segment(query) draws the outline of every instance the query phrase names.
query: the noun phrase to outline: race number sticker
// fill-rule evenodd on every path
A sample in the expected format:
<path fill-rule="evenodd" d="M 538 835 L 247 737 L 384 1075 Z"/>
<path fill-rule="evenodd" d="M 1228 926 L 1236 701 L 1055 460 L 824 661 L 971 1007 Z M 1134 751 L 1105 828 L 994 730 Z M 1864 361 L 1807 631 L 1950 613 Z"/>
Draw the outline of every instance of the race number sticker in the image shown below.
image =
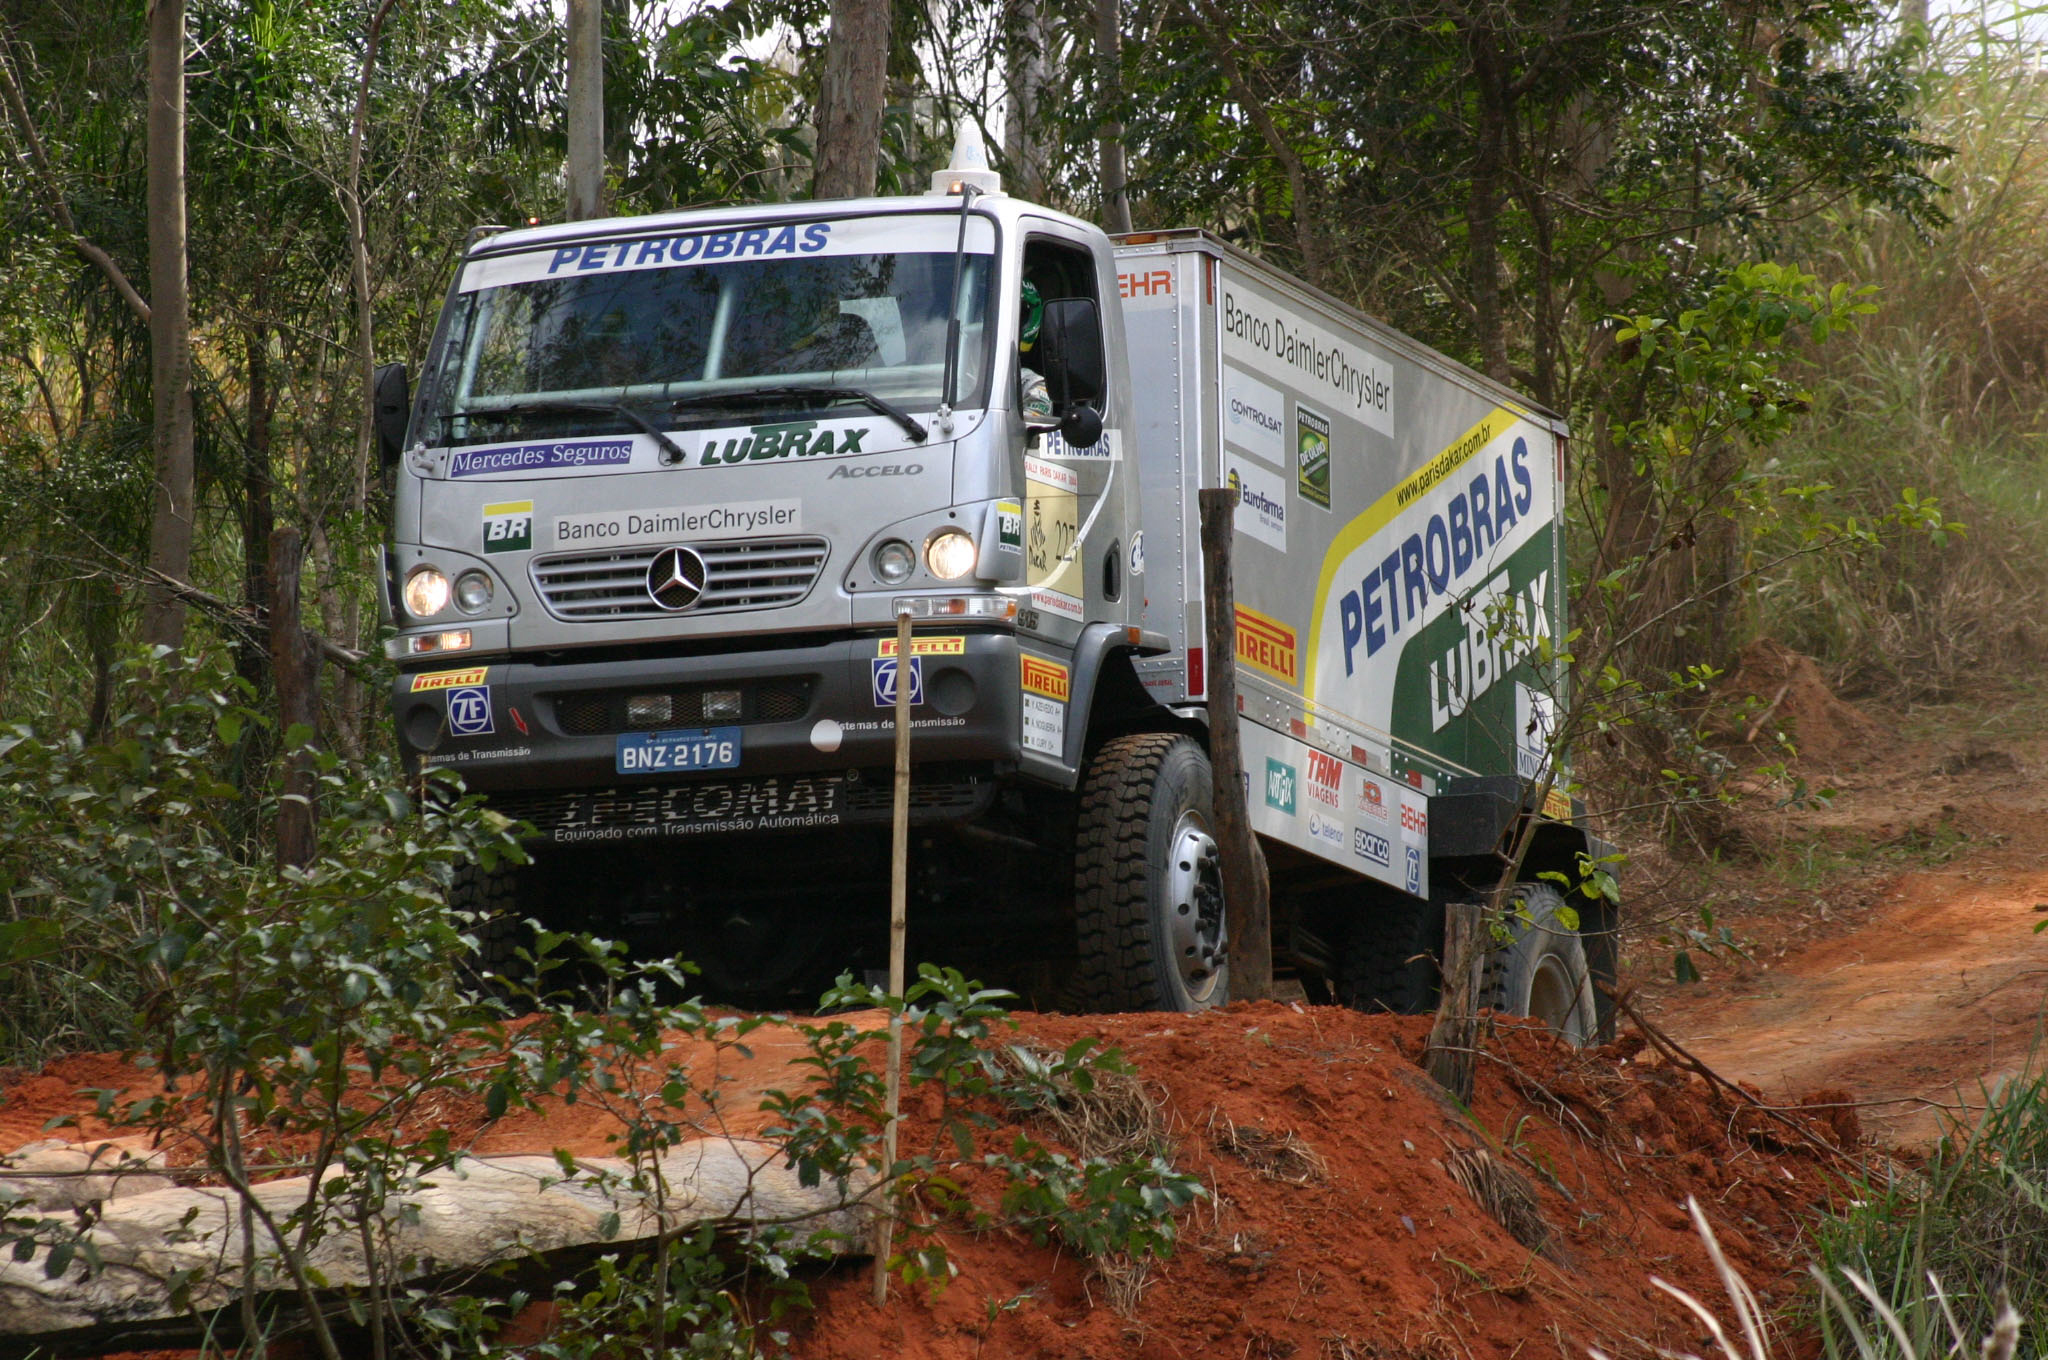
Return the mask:
<path fill-rule="evenodd" d="M 1038 607 L 1075 619 L 1083 617 L 1082 597 L 1084 588 L 1076 541 L 1079 530 L 1078 474 L 1072 469 L 1027 456 L 1024 538 L 1027 578 Z"/>
<path fill-rule="evenodd" d="M 1070 672 L 1061 664 L 1025 654 L 1020 656 L 1021 718 L 1021 739 L 1023 748 L 1059 758 L 1064 754 L 1066 710 L 1070 694 Z"/>

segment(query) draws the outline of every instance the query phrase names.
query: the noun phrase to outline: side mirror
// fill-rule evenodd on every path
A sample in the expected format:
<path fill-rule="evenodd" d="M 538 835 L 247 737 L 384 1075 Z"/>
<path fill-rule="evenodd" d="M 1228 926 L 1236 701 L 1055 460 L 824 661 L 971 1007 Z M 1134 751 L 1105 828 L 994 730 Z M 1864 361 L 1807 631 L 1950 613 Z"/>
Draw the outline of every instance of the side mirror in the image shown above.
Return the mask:
<path fill-rule="evenodd" d="M 411 407 L 408 372 L 405 363 L 391 363 L 377 366 L 374 371 L 372 388 L 373 426 L 382 465 L 388 468 L 398 460 L 403 448 Z"/>
<path fill-rule="evenodd" d="M 1107 392 L 1107 368 L 1100 314 L 1093 298 L 1069 298 L 1045 302 L 1038 343 L 1055 413 L 1064 418 L 1077 407 L 1102 405 Z"/>
<path fill-rule="evenodd" d="M 1101 413 L 1090 405 L 1076 405 L 1067 410 L 1058 427 L 1061 438 L 1071 449 L 1084 450 L 1091 448 L 1103 437 L 1104 423 Z"/>

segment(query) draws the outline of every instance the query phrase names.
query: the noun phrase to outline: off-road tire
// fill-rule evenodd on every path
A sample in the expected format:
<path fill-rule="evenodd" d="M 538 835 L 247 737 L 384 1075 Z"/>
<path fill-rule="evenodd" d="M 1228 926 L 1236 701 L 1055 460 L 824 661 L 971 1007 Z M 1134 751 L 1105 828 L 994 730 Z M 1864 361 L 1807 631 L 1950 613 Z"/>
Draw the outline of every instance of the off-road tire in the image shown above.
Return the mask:
<path fill-rule="evenodd" d="M 1441 977 L 1439 963 L 1443 941 L 1443 906 L 1439 903 L 1404 897 L 1364 909 L 1351 921 L 1345 933 L 1337 977 L 1338 1001 L 1360 1011 L 1421 1015 L 1437 1005 Z"/>
<path fill-rule="evenodd" d="M 1082 783 L 1078 817 L 1075 892 L 1078 959 L 1068 990 L 1074 1008 L 1091 1011 L 1197 1011 L 1220 1005 L 1228 996 L 1227 966 L 1223 961 L 1220 868 L 1197 855 L 1175 860 L 1174 845 L 1208 841 L 1207 852 L 1213 858 L 1213 779 L 1206 753 L 1188 737 L 1169 734 L 1136 734 L 1106 742 L 1090 764 Z M 1214 919 L 1199 948 L 1215 957 L 1206 977 L 1188 978 L 1174 942 L 1177 920 L 1204 922 Z M 1203 880 L 1193 895 L 1173 891 L 1192 876 Z"/>
<path fill-rule="evenodd" d="M 1485 957 L 1479 1003 L 1501 1014 L 1542 1019 L 1563 1041 L 1580 1048 L 1598 1041 L 1598 1009 L 1584 942 L 1576 930 L 1565 929 L 1557 919 L 1566 902 L 1558 889 L 1548 883 L 1517 883 L 1515 892 L 1523 904 L 1505 923 L 1511 939 Z"/>
<path fill-rule="evenodd" d="M 503 864 L 489 871 L 471 861 L 455 867 L 448 896 L 449 907 L 476 914 L 466 929 L 478 940 L 478 950 L 468 963 L 476 985 L 499 996 L 504 996 L 504 981 L 492 984 L 490 978 L 508 979 L 524 966 L 517 956 L 520 947 L 531 943 L 532 932 L 519 909 L 519 878 L 516 866 Z"/>

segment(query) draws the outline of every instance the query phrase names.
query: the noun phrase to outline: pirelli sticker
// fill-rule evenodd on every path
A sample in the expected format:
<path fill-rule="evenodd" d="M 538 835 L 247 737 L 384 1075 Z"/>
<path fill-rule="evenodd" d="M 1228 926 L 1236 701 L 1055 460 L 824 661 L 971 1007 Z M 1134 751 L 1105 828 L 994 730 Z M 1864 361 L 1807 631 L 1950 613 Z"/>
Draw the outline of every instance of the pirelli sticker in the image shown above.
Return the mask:
<path fill-rule="evenodd" d="M 1279 621 L 1240 604 L 1236 609 L 1236 647 L 1239 660 L 1292 686 L 1298 684 L 1298 648 L 1296 631 Z"/>
<path fill-rule="evenodd" d="M 1545 815 L 1555 820 L 1566 821 L 1572 820 L 1572 804 L 1569 795 L 1560 789 L 1553 787 L 1546 793 L 1543 811 Z"/>
<path fill-rule="evenodd" d="M 489 667 L 474 667 L 460 670 L 416 674 L 412 678 L 409 691 L 415 693 L 463 688 L 483 684 L 487 677 Z"/>
<path fill-rule="evenodd" d="M 1063 759 L 1065 749 L 1065 721 L 1070 691 L 1070 673 L 1066 666 L 1023 653 L 1020 657 L 1021 706 L 1021 743 L 1025 750 Z"/>
<path fill-rule="evenodd" d="M 965 654 L 965 636 L 933 636 L 929 637 L 913 637 L 910 648 L 912 657 L 931 656 L 959 656 Z M 879 640 L 877 657 L 892 657 L 898 655 L 898 640 L 892 636 Z"/>
<path fill-rule="evenodd" d="M 1070 675 L 1067 667 L 1056 662 L 1025 654 L 1020 656 L 1021 676 L 1021 687 L 1027 693 L 1040 695 L 1064 703 L 1070 698 Z"/>

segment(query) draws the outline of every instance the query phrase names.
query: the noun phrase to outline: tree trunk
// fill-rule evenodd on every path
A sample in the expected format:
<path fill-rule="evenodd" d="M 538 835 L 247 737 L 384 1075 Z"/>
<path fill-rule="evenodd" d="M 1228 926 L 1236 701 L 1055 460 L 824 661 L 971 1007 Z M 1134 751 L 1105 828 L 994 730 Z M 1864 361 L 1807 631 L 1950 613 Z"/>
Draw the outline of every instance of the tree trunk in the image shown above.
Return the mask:
<path fill-rule="evenodd" d="M 1045 137 L 1045 96 L 1051 81 L 1051 54 L 1053 35 L 1045 0 L 1012 0 L 1006 16 L 1005 34 L 1008 100 L 1003 143 L 1011 192 L 1029 201 L 1043 202 L 1051 158 Z"/>
<path fill-rule="evenodd" d="M 1229 963 L 1231 1000 L 1267 1000 L 1273 991 L 1270 882 L 1266 860 L 1252 830 L 1246 806 L 1236 690 L 1236 629 L 1230 549 L 1237 496 L 1232 490 L 1210 488 L 1199 492 L 1207 657 L 1207 697 L 1216 837 L 1221 852 Z"/>
<path fill-rule="evenodd" d="M 603 81 L 602 42 L 604 18 L 601 0 L 568 0 L 568 52 L 567 219 L 574 221 L 601 216 L 604 179 Z"/>
<path fill-rule="evenodd" d="M 147 123 L 147 196 L 151 287 L 150 328 L 152 349 L 154 498 L 149 554 L 152 577 L 147 593 L 142 632 L 145 642 L 176 648 L 182 646 L 187 607 L 175 587 L 189 580 L 196 520 L 194 450 L 184 168 L 184 0 L 152 0 L 149 9 L 149 99 Z"/>
<path fill-rule="evenodd" d="M 1500 283 L 1499 248 L 1499 218 L 1503 203 L 1510 101 L 1495 35 L 1482 27 L 1467 34 L 1478 115 L 1467 209 L 1468 277 L 1475 319 L 1475 337 L 1487 376 L 1502 384 L 1510 381 Z"/>
<path fill-rule="evenodd" d="M 1291 200 L 1290 215 L 1294 228 L 1304 278 L 1319 287 L 1329 287 L 1329 271 L 1308 168 L 1244 76 L 1229 30 L 1227 13 L 1213 0 L 1201 0 L 1204 19 L 1202 28 L 1205 40 L 1232 94 L 1287 174 Z"/>
<path fill-rule="evenodd" d="M 254 619 L 268 619 L 271 599 L 268 559 L 274 523 L 271 464 L 272 402 L 269 374 L 269 326 L 259 319 L 245 329 L 246 363 L 246 430 L 243 454 L 243 495 L 242 546 L 244 569 L 243 604 Z M 244 638 L 238 646 L 238 671 L 260 695 L 269 676 L 268 651 L 260 639 Z M 259 280 L 252 297 L 252 309 L 261 317 L 267 306 L 267 287 Z"/>
<path fill-rule="evenodd" d="M 891 28 L 890 0 L 832 0 L 831 33 L 819 106 L 813 192 L 815 200 L 871 196 L 876 188 Z"/>
<path fill-rule="evenodd" d="M 1440 1004 L 1428 1038 L 1423 1064 L 1430 1077 L 1462 1104 L 1471 1103 L 1478 1033 L 1477 1003 L 1479 975 L 1489 940 L 1484 925 L 1485 913 L 1478 903 L 1451 903 L 1446 908 L 1445 943 L 1442 958 Z"/>
<path fill-rule="evenodd" d="M 1101 225 L 1107 233 L 1128 233 L 1133 227 L 1128 196 L 1128 174 L 1120 110 L 1123 99 L 1121 79 L 1121 25 L 1120 0 L 1097 0 L 1096 61 L 1098 80 L 1098 105 L 1105 115 L 1098 137 L 1101 186 Z"/>
<path fill-rule="evenodd" d="M 800 1238 L 822 1228 L 838 1234 L 829 1249 L 855 1256 L 864 1240 L 857 1206 L 869 1179 L 862 1175 L 843 1191 L 830 1180 L 807 1189 L 775 1146 L 739 1140 L 708 1139 L 680 1144 L 658 1159 L 665 1199 L 633 1193 L 623 1185 L 633 1168 L 621 1159 L 578 1159 L 579 1176 L 567 1180 L 553 1156 L 474 1157 L 430 1176 L 431 1186 L 391 1197 L 367 1237 L 379 1249 L 373 1262 L 360 1235 L 338 1222 L 299 1257 L 324 1282 L 322 1304 L 381 1279 L 439 1277 L 536 1260 L 557 1276 L 568 1263 L 552 1255 L 598 1244 L 623 1254 L 654 1239 L 665 1221 L 670 1235 L 701 1222 L 746 1226 L 788 1221 Z M 268 1229 L 259 1226 L 247 1256 L 242 1199 L 226 1187 L 164 1189 L 109 1199 L 84 1236 L 104 1267 L 90 1272 L 81 1260 L 51 1279 L 44 1272 L 45 1247 L 26 1259 L 0 1258 L 0 1351 L 30 1350 L 37 1341 L 83 1342 L 80 1332 L 133 1342 L 196 1341 L 210 1325 L 227 1325 L 228 1309 L 245 1287 L 273 1300 L 292 1292 L 283 1260 Z M 311 1199 L 305 1177 L 265 1182 L 249 1187 L 249 1199 L 261 1219 L 277 1224 Z M 25 1190 L 37 1183 L 0 1181 L 0 1186 Z M 341 1177 L 341 1167 L 330 1167 L 322 1179 Z"/>
<path fill-rule="evenodd" d="M 302 625 L 300 606 L 302 547 L 298 529 L 287 526 L 274 531 L 269 549 L 274 604 L 270 616 L 270 634 L 278 707 L 278 727 L 286 762 L 276 830 L 276 862 L 280 868 L 310 865 L 317 851 L 317 813 L 314 801 L 316 786 L 309 750 L 317 730 L 319 655 Z M 294 728 L 305 730 L 294 738 Z"/>
<path fill-rule="evenodd" d="M 381 0 L 368 25 L 351 126 L 345 182 L 342 195 L 349 232 L 352 296 L 355 318 L 355 358 L 361 390 L 354 451 L 355 473 L 348 506 L 353 517 L 362 522 L 368 509 L 375 422 L 374 382 L 375 366 L 373 297 L 362 186 L 362 165 L 373 74 L 376 66 L 382 28 L 397 0 Z M 362 685 L 354 675 L 344 672 L 340 679 L 341 745 L 354 757 L 361 747 L 356 738 L 364 705 Z M 326 630 L 351 649 L 360 645 L 360 602 L 355 592 L 348 592 L 344 626 Z M 365 559 L 361 570 L 372 572 L 371 562 Z"/>

